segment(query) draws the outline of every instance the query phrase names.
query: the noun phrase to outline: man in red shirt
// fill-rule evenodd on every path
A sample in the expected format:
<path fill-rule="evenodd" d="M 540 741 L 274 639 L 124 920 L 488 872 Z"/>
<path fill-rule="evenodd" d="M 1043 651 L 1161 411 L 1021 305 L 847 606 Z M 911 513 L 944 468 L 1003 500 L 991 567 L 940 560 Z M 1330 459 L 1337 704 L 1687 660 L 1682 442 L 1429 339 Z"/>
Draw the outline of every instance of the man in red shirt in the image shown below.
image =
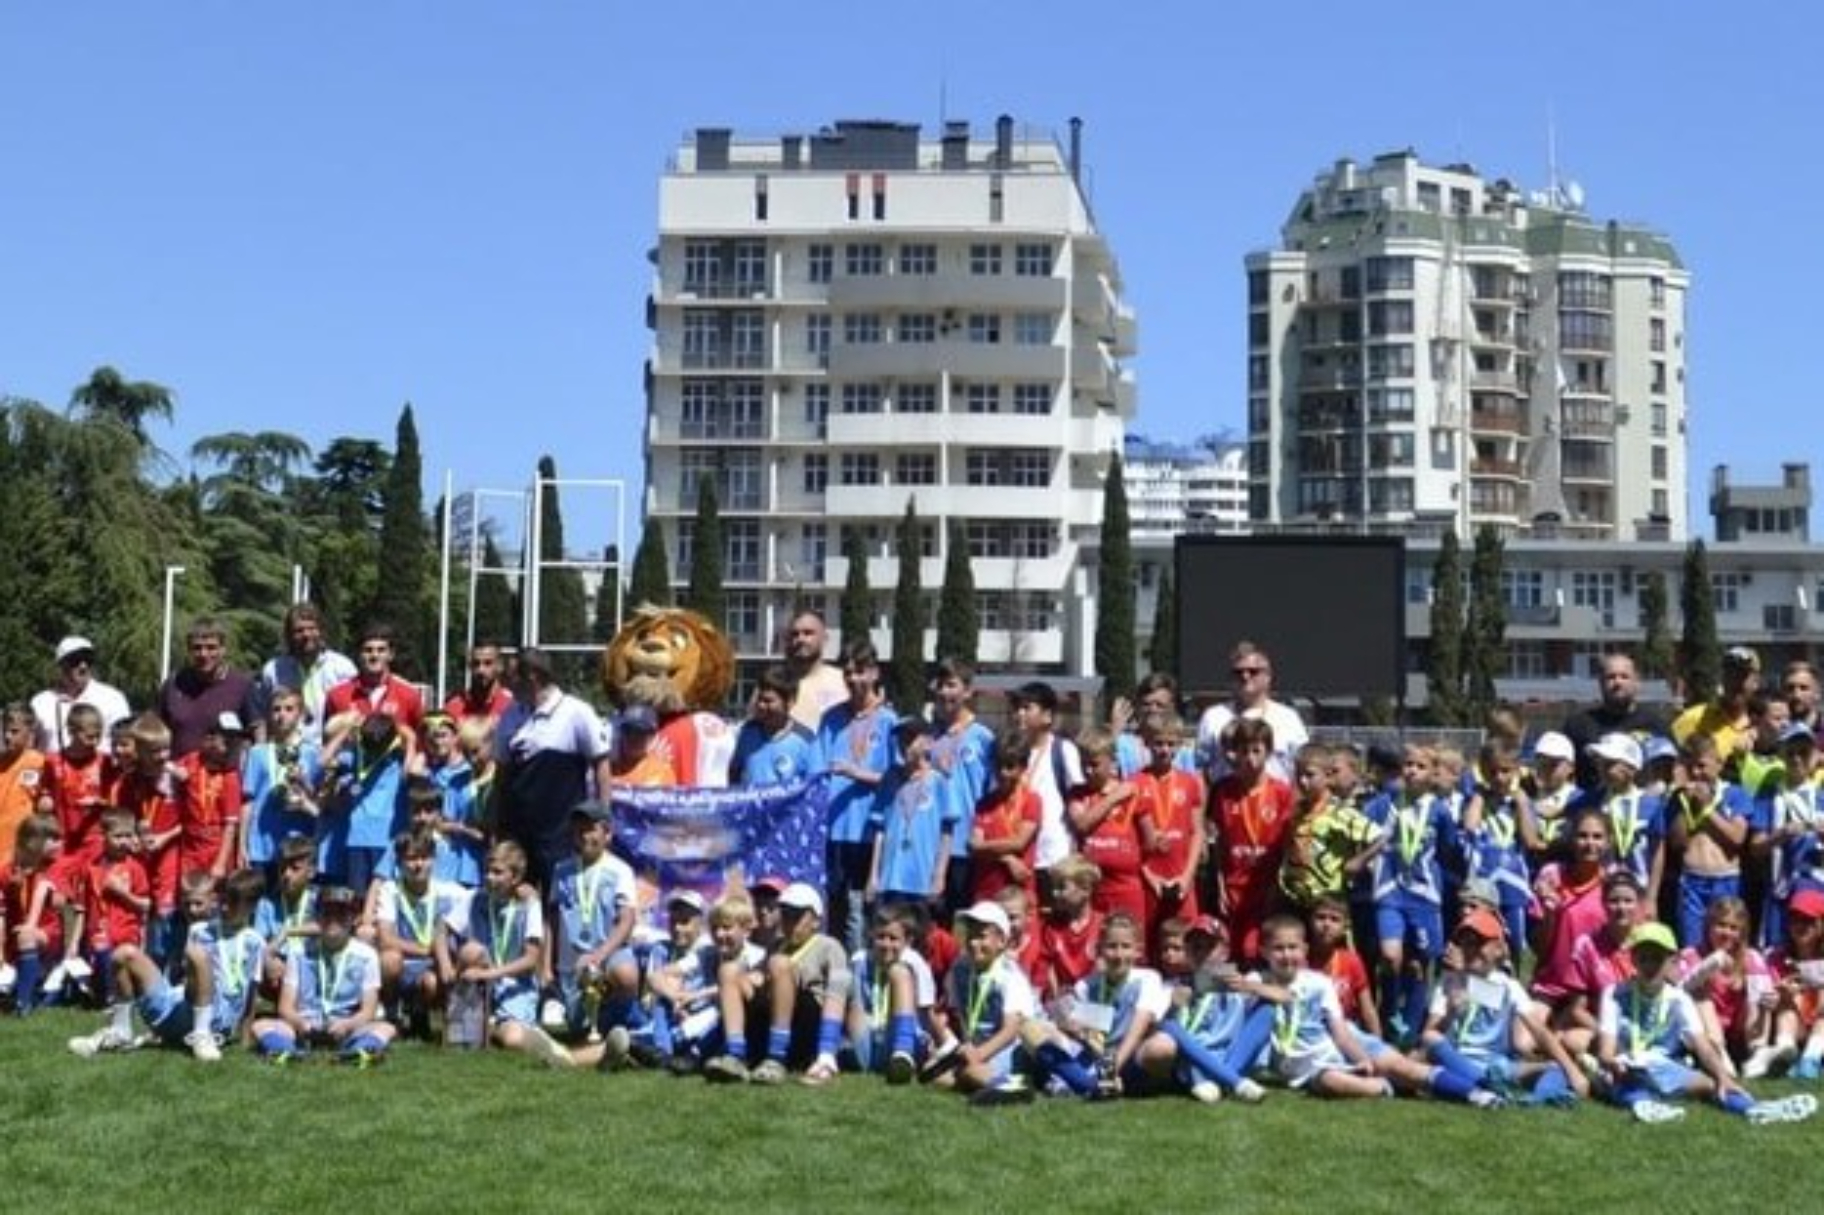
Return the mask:
<path fill-rule="evenodd" d="M 497 722 L 513 701 L 512 693 L 505 683 L 500 647 L 492 641 L 480 641 L 470 648 L 467 667 L 469 673 L 467 686 L 444 703 L 443 711 L 458 724 L 471 717 Z"/>
<path fill-rule="evenodd" d="M 392 717 L 406 741 L 408 750 L 413 748 L 423 715 L 422 697 L 415 686 L 393 674 L 391 668 L 394 657 L 393 632 L 389 625 L 376 623 L 368 626 L 362 633 L 357 655 L 358 675 L 330 689 L 325 708 L 326 721 L 351 712 L 364 719 L 378 712 Z"/>

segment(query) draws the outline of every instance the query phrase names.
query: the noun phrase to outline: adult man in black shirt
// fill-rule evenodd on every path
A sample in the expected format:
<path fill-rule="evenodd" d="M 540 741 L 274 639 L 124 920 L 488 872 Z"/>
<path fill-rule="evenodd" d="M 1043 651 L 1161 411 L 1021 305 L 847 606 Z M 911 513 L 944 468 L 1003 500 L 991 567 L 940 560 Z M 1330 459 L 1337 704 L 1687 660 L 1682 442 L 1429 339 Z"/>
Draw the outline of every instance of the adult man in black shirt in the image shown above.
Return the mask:
<path fill-rule="evenodd" d="M 1571 713 L 1561 728 L 1576 748 L 1576 782 L 1585 789 L 1598 790 L 1603 782 L 1601 765 L 1588 755 L 1587 748 L 1607 733 L 1619 732 L 1637 735 L 1667 735 L 1669 726 L 1661 713 L 1638 703 L 1639 678 L 1634 660 L 1626 654 L 1609 654 L 1602 659 L 1599 677 L 1600 703 Z"/>

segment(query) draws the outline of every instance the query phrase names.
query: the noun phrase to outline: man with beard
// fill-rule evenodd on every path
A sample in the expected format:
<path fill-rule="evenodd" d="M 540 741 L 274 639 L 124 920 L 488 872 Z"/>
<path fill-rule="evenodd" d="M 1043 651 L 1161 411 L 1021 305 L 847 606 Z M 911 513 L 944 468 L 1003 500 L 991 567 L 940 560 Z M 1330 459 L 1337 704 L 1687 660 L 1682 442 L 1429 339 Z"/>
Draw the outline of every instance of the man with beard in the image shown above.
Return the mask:
<path fill-rule="evenodd" d="M 827 625 L 821 613 L 808 609 L 795 614 L 789 625 L 784 666 L 797 683 L 797 691 L 791 707 L 791 716 L 812 731 L 817 731 L 824 713 L 830 708 L 847 700 L 850 694 L 841 667 L 824 661 L 823 656 L 827 640 Z"/>
<path fill-rule="evenodd" d="M 263 740 L 272 697 L 281 688 L 297 689 L 301 696 L 303 712 L 300 725 L 305 738 L 320 744 L 326 718 L 325 708 L 331 689 L 357 675 L 357 666 L 347 657 L 328 646 L 321 609 L 312 603 L 300 602 L 289 608 L 282 622 L 287 651 L 269 660 L 261 669 L 257 687 L 259 713 L 250 719 L 255 738 Z"/>
<path fill-rule="evenodd" d="M 458 724 L 470 718 L 483 718 L 497 723 L 513 702 L 513 696 L 503 677 L 502 657 L 497 643 L 490 641 L 480 641 L 471 646 L 467 664 L 468 682 L 464 690 L 452 696 L 446 702 L 442 711 Z"/>
<path fill-rule="evenodd" d="M 1604 783 L 1601 761 L 1590 754 L 1589 747 L 1608 734 L 1625 733 L 1639 739 L 1645 736 L 1667 734 L 1667 723 L 1658 712 L 1640 704 L 1638 700 L 1639 681 L 1635 662 L 1628 654 L 1604 655 L 1599 674 L 1599 703 L 1572 713 L 1564 722 L 1561 731 L 1574 746 L 1577 767 L 1576 780 L 1581 789 L 1599 791 Z"/>
<path fill-rule="evenodd" d="M 611 781 L 612 747 L 610 733 L 592 706 L 558 686 L 548 655 L 530 647 L 518 655 L 511 681 L 513 702 L 497 724 L 495 758 L 501 767 L 499 817 L 501 833 L 524 846 L 531 863 L 530 876 L 542 885 L 556 864 L 572 852 L 569 824 L 571 809 L 590 799 L 590 778 L 593 774 L 597 796 L 605 796 Z"/>

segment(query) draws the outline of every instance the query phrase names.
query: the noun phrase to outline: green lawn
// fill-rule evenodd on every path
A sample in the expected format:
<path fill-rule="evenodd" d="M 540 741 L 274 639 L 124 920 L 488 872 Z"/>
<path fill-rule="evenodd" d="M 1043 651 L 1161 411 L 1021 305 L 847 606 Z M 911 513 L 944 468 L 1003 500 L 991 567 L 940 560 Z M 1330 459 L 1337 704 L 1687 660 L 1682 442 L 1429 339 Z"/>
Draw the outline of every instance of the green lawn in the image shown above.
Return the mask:
<path fill-rule="evenodd" d="M 1263 1107 L 1201 1107 L 1180 1098 L 1094 1106 L 1056 1100 L 1012 1109 L 972 1110 L 956 1097 L 847 1076 L 831 1090 L 724 1088 L 652 1074 L 555 1074 L 505 1054 L 455 1054 L 409 1044 L 373 1073 L 310 1065 L 280 1072 L 235 1052 L 213 1069 L 164 1051 L 81 1060 L 64 1053 L 64 1038 L 97 1026 L 94 1014 L 52 1012 L 0 1023 L 0 1200 L 7 1211 L 303 1211 L 638 1210 L 642 1211 L 951 1210 L 958 1212 L 1288 1210 L 1391 1211 L 1788 1210 L 1816 1188 L 1823 1122 L 1756 1129 L 1712 1109 L 1696 1109 L 1678 1126 L 1637 1127 L 1614 1109 L 1476 1111 L 1416 1101 L 1331 1105 L 1276 1091 Z"/>

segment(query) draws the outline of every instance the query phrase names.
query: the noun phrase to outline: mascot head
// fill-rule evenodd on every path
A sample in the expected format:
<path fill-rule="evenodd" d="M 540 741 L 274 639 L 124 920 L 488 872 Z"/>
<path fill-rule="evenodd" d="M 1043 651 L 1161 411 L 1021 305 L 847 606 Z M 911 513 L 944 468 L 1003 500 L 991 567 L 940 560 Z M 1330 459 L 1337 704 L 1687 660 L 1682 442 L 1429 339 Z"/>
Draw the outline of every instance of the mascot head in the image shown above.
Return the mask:
<path fill-rule="evenodd" d="M 690 610 L 641 605 L 608 644 L 603 661 L 603 678 L 609 697 L 620 707 L 643 703 L 663 715 L 689 711 L 715 711 L 724 705 L 733 682 L 734 654 L 729 640 L 703 616 Z"/>

